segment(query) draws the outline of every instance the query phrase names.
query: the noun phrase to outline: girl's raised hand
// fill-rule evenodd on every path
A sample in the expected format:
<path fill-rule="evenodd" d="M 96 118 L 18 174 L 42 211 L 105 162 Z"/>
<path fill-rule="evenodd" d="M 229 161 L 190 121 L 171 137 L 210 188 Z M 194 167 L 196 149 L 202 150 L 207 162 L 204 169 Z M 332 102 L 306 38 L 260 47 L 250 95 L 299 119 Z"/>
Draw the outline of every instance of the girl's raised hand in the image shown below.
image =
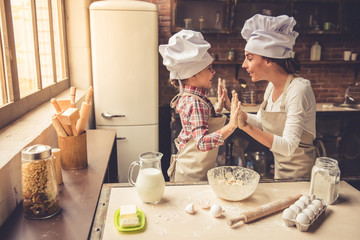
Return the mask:
<path fill-rule="evenodd" d="M 238 95 L 233 89 L 232 94 L 231 104 L 230 117 L 229 124 L 233 126 L 235 128 L 237 128 L 239 124 L 238 125 L 239 114 L 241 110 L 240 109 L 241 105 L 239 100 L 238 99 Z"/>

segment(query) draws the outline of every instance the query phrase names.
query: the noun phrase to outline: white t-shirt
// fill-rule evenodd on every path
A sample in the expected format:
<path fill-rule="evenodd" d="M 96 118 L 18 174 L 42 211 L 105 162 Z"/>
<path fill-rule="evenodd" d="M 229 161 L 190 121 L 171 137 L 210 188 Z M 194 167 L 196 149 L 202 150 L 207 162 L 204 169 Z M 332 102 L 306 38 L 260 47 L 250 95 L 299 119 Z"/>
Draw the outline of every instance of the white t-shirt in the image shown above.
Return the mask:
<path fill-rule="evenodd" d="M 297 77 L 289 84 L 285 98 L 285 112 L 287 113 L 287 117 L 283 133 L 283 136 L 274 135 L 273 145 L 270 150 L 285 156 L 289 156 L 293 154 L 300 142 L 303 129 L 313 135 L 314 139 L 316 138 L 316 100 L 309 80 L 299 77 Z M 280 112 L 280 107 L 283 94 L 274 102 L 272 101 L 273 85 L 270 81 L 265 91 L 264 97 L 269 96 L 265 110 L 272 112 Z M 261 118 L 261 111 L 260 108 L 257 114 L 247 114 L 248 118 L 247 122 L 261 129 L 262 129 Z"/>

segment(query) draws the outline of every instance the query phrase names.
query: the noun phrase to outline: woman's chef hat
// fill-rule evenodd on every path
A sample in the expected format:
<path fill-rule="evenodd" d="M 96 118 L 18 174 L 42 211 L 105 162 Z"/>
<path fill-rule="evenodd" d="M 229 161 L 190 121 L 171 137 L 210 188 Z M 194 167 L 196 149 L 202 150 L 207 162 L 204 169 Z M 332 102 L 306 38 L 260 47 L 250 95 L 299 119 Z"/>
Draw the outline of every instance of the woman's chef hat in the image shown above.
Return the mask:
<path fill-rule="evenodd" d="M 186 79 L 198 73 L 204 69 L 213 62 L 213 59 L 207 51 L 211 47 L 209 43 L 205 41 L 201 33 L 189 30 L 183 30 L 173 35 L 169 40 L 168 44 L 159 46 L 159 51 L 163 58 L 163 63 L 167 68 L 170 72 L 170 79 Z"/>
<path fill-rule="evenodd" d="M 247 42 L 245 47 L 245 51 L 271 58 L 281 59 L 290 58 L 293 47 L 296 39 L 299 34 L 295 31 L 292 30 L 296 23 L 295 19 L 286 15 L 282 15 L 277 17 L 268 16 L 256 14 L 245 22 L 244 26 L 241 32 L 242 36 Z"/>

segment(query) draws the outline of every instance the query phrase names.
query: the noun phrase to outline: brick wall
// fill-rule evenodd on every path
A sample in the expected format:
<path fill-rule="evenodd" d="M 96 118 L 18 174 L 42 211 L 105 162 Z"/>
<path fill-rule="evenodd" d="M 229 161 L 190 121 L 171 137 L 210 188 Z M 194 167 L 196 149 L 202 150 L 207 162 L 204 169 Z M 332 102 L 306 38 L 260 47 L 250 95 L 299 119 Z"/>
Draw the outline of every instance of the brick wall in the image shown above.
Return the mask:
<path fill-rule="evenodd" d="M 350 84 L 354 82 L 355 64 L 311 64 L 309 65 L 302 65 L 301 75 L 305 78 L 311 80 L 317 102 L 343 102 L 345 90 Z M 322 47 L 322 60 L 343 60 L 343 50 L 352 50 L 360 54 L 360 40 L 354 37 L 345 35 L 300 35 L 296 42 L 294 49 L 296 53 L 296 58 L 301 61 L 310 59 L 310 49 L 312 44 L 317 40 Z M 210 52 L 216 54 L 220 60 L 225 60 L 228 52 L 230 48 L 234 48 L 236 55 L 236 59 L 242 61 L 244 58 L 243 50 L 245 43 L 240 34 L 206 34 L 205 39 L 211 43 L 212 47 Z M 171 16 L 171 0 L 147 0 L 158 6 L 159 14 L 159 44 L 167 43 L 168 39 L 172 35 L 170 30 Z M 159 102 L 160 106 L 167 105 L 171 99 L 178 91 L 168 84 L 169 73 L 163 65 L 161 56 L 159 54 Z M 225 65 L 213 65 L 216 72 L 214 85 L 219 77 L 226 79 L 229 90 L 232 88 L 240 89 L 235 79 L 235 65 Z M 263 93 L 266 86 L 267 82 L 259 82 L 253 85 L 257 95 L 257 102 L 261 102 Z M 240 67 L 238 78 L 244 79 L 251 86 L 251 80 L 248 74 Z"/>

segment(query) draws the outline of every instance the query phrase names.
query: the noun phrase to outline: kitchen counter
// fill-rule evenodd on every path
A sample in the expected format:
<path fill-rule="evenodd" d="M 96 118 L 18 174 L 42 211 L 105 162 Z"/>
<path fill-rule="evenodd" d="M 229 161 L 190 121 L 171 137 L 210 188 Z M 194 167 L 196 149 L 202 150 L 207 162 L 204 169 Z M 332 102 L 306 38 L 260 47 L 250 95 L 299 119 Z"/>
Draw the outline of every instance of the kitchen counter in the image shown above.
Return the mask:
<path fill-rule="evenodd" d="M 248 210 L 267 203 L 289 196 L 294 196 L 298 194 L 308 194 L 310 182 L 282 182 L 260 183 L 253 195 L 243 201 L 231 202 L 217 198 L 207 183 L 195 185 L 167 185 L 162 200 L 157 205 L 145 204 L 140 201 L 134 187 L 130 187 L 123 184 L 104 184 L 90 237 L 92 239 L 104 239 L 108 240 L 117 239 L 196 239 L 260 239 L 314 239 L 318 240 L 341 239 L 360 239 L 360 230 L 359 226 L 360 218 L 360 192 L 355 189 L 341 180 L 339 187 L 340 196 L 335 205 L 329 205 L 324 213 L 307 232 L 299 232 L 296 227 L 288 227 L 283 223 L 281 211 L 250 223 L 236 225 L 230 228 L 226 222 L 230 217 L 238 216 L 242 210 Z M 146 218 L 146 226 L 144 231 L 136 233 L 121 233 L 116 230 L 113 223 L 114 212 L 124 204 L 135 204 L 144 211 Z M 220 204 L 225 211 L 222 217 L 216 219 L 210 215 L 209 210 L 201 209 L 198 204 L 200 200 L 210 200 L 211 204 Z M 192 215 L 185 213 L 185 206 L 190 203 L 194 203 L 196 212 Z"/>
<path fill-rule="evenodd" d="M 114 156 L 115 142 L 115 131 L 95 130 L 87 130 L 87 145 L 88 167 L 82 170 L 62 170 L 63 180 L 63 184 L 60 191 L 60 203 L 61 209 L 60 213 L 51 218 L 42 220 L 31 220 L 24 217 L 21 202 L 18 206 L 1 227 L 0 234 L 2 240 L 14 239 L 15 240 L 34 240 L 45 239 L 58 240 L 87 239 L 91 228 L 98 200 L 103 182 L 111 175 L 110 170 L 110 166 L 108 169 L 109 160 Z"/>
<path fill-rule="evenodd" d="M 356 109 L 340 107 L 335 106 L 331 103 L 317 103 L 316 106 L 316 111 L 319 112 L 359 112 L 360 110 L 360 109 Z M 253 113 L 257 113 L 260 107 L 260 104 L 255 104 L 257 105 L 242 105 L 242 110 L 246 112 Z M 225 110 L 224 113 L 228 112 L 229 111 Z"/>

